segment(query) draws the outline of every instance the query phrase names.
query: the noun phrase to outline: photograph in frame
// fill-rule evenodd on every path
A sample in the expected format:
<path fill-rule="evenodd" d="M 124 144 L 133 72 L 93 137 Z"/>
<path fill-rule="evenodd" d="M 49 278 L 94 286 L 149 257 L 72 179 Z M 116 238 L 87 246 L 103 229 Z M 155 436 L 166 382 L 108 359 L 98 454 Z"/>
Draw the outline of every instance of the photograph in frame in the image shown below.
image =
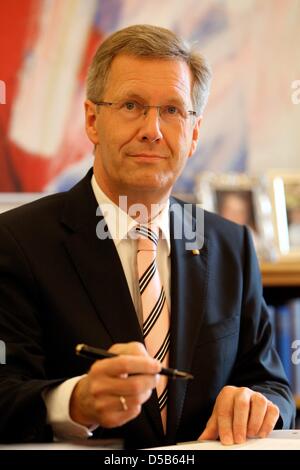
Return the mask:
<path fill-rule="evenodd" d="M 262 180 L 242 173 L 227 173 L 217 174 L 210 172 L 204 172 L 199 174 L 196 180 L 196 195 L 198 203 L 204 208 L 238 224 L 247 226 L 251 234 L 258 256 L 263 259 L 270 261 L 276 257 L 272 216 L 272 208 L 270 199 L 267 190 Z"/>
<path fill-rule="evenodd" d="M 216 189 L 216 205 L 218 214 L 227 219 L 233 221 L 242 225 L 246 225 L 250 228 L 252 232 L 258 235 L 254 204 L 253 192 L 249 189 Z"/>

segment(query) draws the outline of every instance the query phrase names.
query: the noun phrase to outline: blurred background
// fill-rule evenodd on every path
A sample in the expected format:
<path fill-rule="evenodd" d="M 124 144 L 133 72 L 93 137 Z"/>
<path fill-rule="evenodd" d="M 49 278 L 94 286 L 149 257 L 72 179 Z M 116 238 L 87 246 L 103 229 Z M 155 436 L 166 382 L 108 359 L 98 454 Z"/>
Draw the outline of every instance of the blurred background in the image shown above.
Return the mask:
<path fill-rule="evenodd" d="M 195 175 L 205 170 L 216 172 L 245 172 L 249 174 L 262 174 L 270 168 L 287 168 L 291 170 L 300 168 L 300 95 L 295 88 L 300 77 L 300 0 L 86 0 L 1 0 L 0 5 L 0 79 L 5 86 L 5 103 L 2 95 L 0 107 L 0 192 L 37 192 L 66 190 L 83 176 L 92 163 L 92 148 L 85 134 L 83 120 L 84 81 L 88 65 L 98 45 L 107 35 L 120 28 L 137 23 L 148 23 L 168 27 L 192 42 L 196 42 L 212 67 L 213 79 L 211 94 L 204 118 L 200 143 L 196 154 L 189 162 L 175 189 L 176 192 L 190 193 L 194 191 Z"/>

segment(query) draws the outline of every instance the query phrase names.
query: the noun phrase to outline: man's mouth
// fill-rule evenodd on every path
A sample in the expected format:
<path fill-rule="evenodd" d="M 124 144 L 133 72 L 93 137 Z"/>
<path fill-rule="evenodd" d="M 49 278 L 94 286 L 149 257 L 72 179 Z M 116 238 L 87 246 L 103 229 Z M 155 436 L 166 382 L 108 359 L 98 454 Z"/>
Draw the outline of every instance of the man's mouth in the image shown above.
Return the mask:
<path fill-rule="evenodd" d="M 159 160 L 168 158 L 165 155 L 148 153 L 133 153 L 127 155 L 129 156 L 129 157 L 146 160 Z"/>

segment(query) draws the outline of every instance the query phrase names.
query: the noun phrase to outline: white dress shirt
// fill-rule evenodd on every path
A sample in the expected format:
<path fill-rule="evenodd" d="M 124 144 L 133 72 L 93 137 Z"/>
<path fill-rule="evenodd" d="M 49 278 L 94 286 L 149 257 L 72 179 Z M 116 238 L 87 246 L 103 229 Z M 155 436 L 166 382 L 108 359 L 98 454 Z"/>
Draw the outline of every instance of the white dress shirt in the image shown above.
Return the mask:
<path fill-rule="evenodd" d="M 97 183 L 93 174 L 91 181 L 92 188 L 100 210 L 104 217 L 110 235 L 113 240 L 123 268 L 132 300 L 136 310 L 140 325 L 142 324 L 142 311 L 138 280 L 136 257 L 137 248 L 136 247 L 137 241 L 131 238 L 127 234 L 137 225 L 136 221 L 118 206 L 111 201 L 101 189 Z M 47 421 L 52 427 L 55 437 L 59 439 L 82 438 L 86 438 L 92 435 L 92 431 L 98 426 L 89 429 L 73 421 L 70 416 L 69 411 L 70 398 L 72 394 L 74 387 L 83 376 L 74 377 L 53 388 L 43 393 L 43 397 L 47 408 Z M 170 312 L 170 236 L 169 213 L 169 201 L 162 206 L 158 215 L 153 219 L 160 229 L 160 237 L 157 250 L 157 265 L 160 276 L 166 295 L 167 304 Z"/>

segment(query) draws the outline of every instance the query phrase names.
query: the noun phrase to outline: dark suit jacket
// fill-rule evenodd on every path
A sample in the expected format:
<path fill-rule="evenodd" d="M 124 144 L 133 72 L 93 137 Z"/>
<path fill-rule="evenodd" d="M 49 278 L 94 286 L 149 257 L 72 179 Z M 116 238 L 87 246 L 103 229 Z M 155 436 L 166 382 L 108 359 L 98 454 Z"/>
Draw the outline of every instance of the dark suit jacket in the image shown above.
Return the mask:
<path fill-rule="evenodd" d="M 143 341 L 137 317 L 118 255 L 111 239 L 99 240 L 96 236 L 96 225 L 100 219 L 96 214 L 97 204 L 91 188 L 90 173 L 69 192 L 50 196 L 2 215 L 0 219 L 0 338 L 7 343 L 7 364 L 0 367 L 0 441 L 45 441 L 52 438 L 51 431 L 46 422 L 46 409 L 40 393 L 43 389 L 86 371 L 90 363 L 74 354 L 75 345 L 82 342 L 108 349 L 115 342 Z M 283 370 L 276 353 L 271 347 L 271 329 L 262 295 L 259 270 L 251 241 L 247 230 L 210 213 L 205 213 L 205 234 L 204 245 L 199 256 L 186 249 L 185 239 L 174 239 L 174 226 L 182 223 L 181 211 L 171 211 L 171 334 L 170 367 L 191 371 L 195 378 L 192 382 L 171 381 L 169 392 L 167 438 L 163 436 L 156 392 L 144 406 L 140 416 L 123 427 L 112 430 L 99 429 L 95 434 L 102 437 L 119 436 L 124 438 L 127 446 L 146 447 L 196 439 L 202 431 L 211 413 L 215 399 L 224 385 L 246 386 L 262 392 L 279 406 L 281 415 L 278 425 L 287 428 L 292 425 L 294 412 L 292 397 Z M 185 215 L 186 223 L 193 225 L 196 219 L 191 214 Z"/>

